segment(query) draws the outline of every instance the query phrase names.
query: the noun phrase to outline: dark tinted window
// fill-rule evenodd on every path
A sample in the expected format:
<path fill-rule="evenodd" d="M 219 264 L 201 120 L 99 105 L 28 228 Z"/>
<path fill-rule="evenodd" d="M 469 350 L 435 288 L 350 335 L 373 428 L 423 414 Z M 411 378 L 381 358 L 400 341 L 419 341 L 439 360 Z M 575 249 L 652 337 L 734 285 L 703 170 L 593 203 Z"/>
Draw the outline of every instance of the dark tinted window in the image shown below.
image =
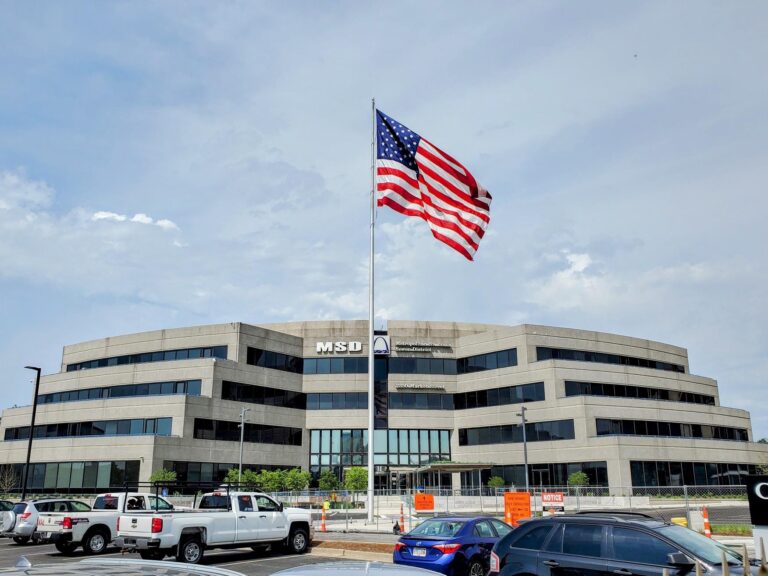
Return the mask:
<path fill-rule="evenodd" d="M 516 538 L 514 538 L 510 545 L 511 547 L 538 550 L 540 549 L 551 529 L 553 525 L 547 525 L 543 526 L 536 526 Z"/>
<path fill-rule="evenodd" d="M 667 566 L 667 555 L 679 551 L 655 536 L 637 530 L 613 527 L 613 552 L 612 557 L 618 560 Z"/>
<path fill-rule="evenodd" d="M 228 509 L 228 497 L 224 495 L 207 495 L 202 497 L 200 501 L 199 508 L 202 509 Z"/>
<path fill-rule="evenodd" d="M 665 362 L 597 352 L 543 347 L 537 347 L 537 360 L 540 361 L 553 359 L 613 364 L 634 366 L 682 373 L 686 372 L 684 366 Z"/>
<path fill-rule="evenodd" d="M 601 551 L 603 527 L 599 525 L 585 524 L 565 524 L 563 540 L 563 553 L 585 556 L 600 557 Z"/>

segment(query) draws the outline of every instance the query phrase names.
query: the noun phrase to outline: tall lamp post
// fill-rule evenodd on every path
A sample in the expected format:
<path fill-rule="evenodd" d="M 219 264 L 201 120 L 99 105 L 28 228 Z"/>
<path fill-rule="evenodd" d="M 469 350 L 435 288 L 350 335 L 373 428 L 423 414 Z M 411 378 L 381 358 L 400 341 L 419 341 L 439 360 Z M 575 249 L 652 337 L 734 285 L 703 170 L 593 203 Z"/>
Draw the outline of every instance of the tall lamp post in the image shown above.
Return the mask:
<path fill-rule="evenodd" d="M 22 490 L 21 500 L 24 501 L 26 497 L 31 453 L 35 422 L 38 396 L 41 372 L 41 367 L 25 366 L 25 369 L 36 370 L 36 378 L 31 421 L 29 432 L 28 446 L 25 466 Z"/>
<path fill-rule="evenodd" d="M 240 438 L 239 455 L 238 478 L 238 484 L 240 484 L 242 480 L 242 472 L 243 450 L 244 434 L 245 414 L 252 409 L 241 406 L 240 417 Z"/>
<path fill-rule="evenodd" d="M 521 411 L 517 415 L 521 417 L 522 425 L 521 423 L 522 429 L 523 444 L 524 456 L 524 463 L 525 485 L 525 491 L 529 493 L 529 476 L 528 465 L 527 448 L 526 425 L 526 420 L 525 416 L 526 408 L 525 406 L 521 406 Z"/>

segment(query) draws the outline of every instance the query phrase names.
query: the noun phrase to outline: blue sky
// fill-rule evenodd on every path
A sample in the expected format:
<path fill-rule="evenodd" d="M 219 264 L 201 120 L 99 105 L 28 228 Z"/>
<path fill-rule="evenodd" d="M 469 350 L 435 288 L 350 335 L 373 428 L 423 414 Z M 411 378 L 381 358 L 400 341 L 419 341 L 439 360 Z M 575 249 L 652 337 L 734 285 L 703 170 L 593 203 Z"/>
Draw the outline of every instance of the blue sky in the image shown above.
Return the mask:
<path fill-rule="evenodd" d="M 57 372 L 62 345 L 112 335 L 169 327 L 230 321 L 259 322 L 367 316 L 367 251 L 371 96 L 381 109 L 460 159 L 493 195 L 492 222 L 473 264 L 432 240 L 425 224 L 380 210 L 377 227 L 377 314 L 378 318 L 550 324 L 619 333 L 688 347 L 692 372 L 719 380 L 722 404 L 751 410 L 756 438 L 768 436 L 768 342 L 767 267 L 768 95 L 768 6 L 763 2 L 326 2 L 1 2 L 0 11 L 0 385 L 2 407 L 30 402 L 28 363 Z"/>

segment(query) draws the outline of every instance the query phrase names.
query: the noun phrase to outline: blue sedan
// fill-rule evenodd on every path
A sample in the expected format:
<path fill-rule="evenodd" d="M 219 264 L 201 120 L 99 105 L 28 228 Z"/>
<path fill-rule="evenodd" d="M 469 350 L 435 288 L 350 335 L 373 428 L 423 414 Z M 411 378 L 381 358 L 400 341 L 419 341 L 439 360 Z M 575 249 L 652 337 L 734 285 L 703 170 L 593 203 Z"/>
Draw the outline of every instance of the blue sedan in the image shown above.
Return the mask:
<path fill-rule="evenodd" d="M 484 576 L 488 571 L 491 550 L 497 541 L 512 530 L 510 526 L 496 518 L 486 517 L 434 517 L 426 520 L 408 533 L 402 536 L 396 545 L 393 555 L 393 563 L 428 569 L 450 576 Z"/>

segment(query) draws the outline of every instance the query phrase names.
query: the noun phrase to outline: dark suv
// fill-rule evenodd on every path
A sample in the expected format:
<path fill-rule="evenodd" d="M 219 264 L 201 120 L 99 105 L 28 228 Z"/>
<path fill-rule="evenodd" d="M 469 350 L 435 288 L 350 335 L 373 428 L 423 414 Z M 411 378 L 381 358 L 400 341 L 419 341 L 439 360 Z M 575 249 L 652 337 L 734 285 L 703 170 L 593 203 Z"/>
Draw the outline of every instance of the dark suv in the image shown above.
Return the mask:
<path fill-rule="evenodd" d="M 555 516 L 527 521 L 503 538 L 493 547 L 490 575 L 509 576 L 527 575 L 554 576 L 582 575 L 591 576 L 659 576 L 666 567 L 672 576 L 688 574 L 693 570 L 695 560 L 701 561 L 710 576 L 722 573 L 723 553 L 733 575 L 742 574 L 742 556 L 737 552 L 688 528 L 670 524 L 643 514 L 592 512 L 572 515 Z"/>

